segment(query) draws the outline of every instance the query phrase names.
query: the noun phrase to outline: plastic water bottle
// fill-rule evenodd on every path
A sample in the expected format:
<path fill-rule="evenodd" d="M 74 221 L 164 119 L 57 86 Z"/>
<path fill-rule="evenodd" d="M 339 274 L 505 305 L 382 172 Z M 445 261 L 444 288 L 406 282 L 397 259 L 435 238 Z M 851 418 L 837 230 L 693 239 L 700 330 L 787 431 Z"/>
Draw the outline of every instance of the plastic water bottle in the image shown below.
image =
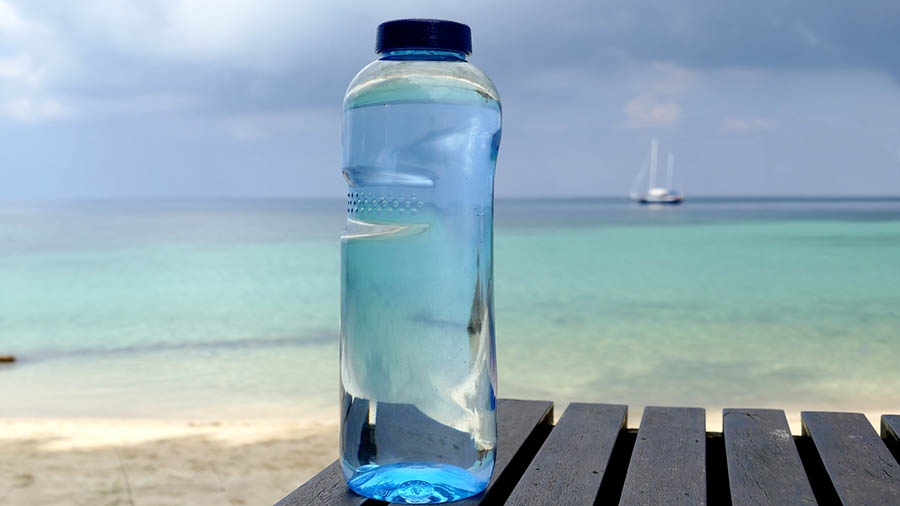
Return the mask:
<path fill-rule="evenodd" d="M 470 27 L 455 22 L 432 20 L 397 20 L 378 26 L 376 49 L 380 56 L 353 79 L 344 98 L 343 141 L 343 175 L 348 184 L 347 222 L 342 238 L 341 359 L 341 463 L 348 486 L 361 495 L 386 501 L 419 504 L 453 501 L 483 492 L 493 472 L 496 443 L 496 374 L 493 313 L 492 248 L 493 179 L 501 131 L 501 109 L 498 93 L 487 75 L 466 60 L 471 51 Z"/>

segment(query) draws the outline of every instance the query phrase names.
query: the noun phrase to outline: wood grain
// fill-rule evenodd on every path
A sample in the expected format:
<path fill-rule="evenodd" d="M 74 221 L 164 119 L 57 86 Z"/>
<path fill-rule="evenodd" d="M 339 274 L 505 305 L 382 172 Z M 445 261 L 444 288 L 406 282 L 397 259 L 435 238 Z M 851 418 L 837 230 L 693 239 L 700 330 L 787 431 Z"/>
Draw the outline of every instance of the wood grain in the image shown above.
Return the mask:
<path fill-rule="evenodd" d="M 645 409 L 628 469 L 620 502 L 620 506 L 648 506 L 669 505 L 700 506 L 706 504 L 705 433 L 705 410 L 700 408 L 672 408 L 651 406 Z"/>
<path fill-rule="evenodd" d="M 506 504 L 518 506 L 542 506 L 552 504 L 581 505 L 593 505 L 617 439 L 626 422 L 627 416 L 627 405 L 614 405 L 571 403 L 521 478 Z"/>
<path fill-rule="evenodd" d="M 358 506 L 366 503 L 367 499 L 350 491 L 345 482 L 339 461 L 336 461 L 281 500 L 274 506 Z M 368 504 L 379 504 L 379 502 L 372 502 Z"/>
<path fill-rule="evenodd" d="M 829 477 L 843 505 L 889 506 L 900 506 L 900 467 L 864 415 L 859 413 L 803 412 L 801 417 L 804 436 L 810 437 Z"/>
<path fill-rule="evenodd" d="M 783 410 L 763 409 L 725 409 L 723 413 L 723 428 L 729 484 L 733 506 L 785 506 L 817 504 L 795 444 Z"/>

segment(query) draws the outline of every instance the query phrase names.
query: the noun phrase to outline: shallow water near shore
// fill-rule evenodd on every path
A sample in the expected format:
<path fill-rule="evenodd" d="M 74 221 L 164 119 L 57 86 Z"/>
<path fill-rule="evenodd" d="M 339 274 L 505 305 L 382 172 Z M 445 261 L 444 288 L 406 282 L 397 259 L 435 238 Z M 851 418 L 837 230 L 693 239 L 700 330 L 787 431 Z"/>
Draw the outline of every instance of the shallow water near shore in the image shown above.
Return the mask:
<path fill-rule="evenodd" d="M 495 282 L 499 391 L 501 397 L 545 398 L 562 403 L 578 400 L 646 405 L 706 406 L 711 422 L 721 418 L 718 408 L 738 406 L 900 412 L 896 386 L 900 383 L 900 200 L 695 199 L 678 208 L 646 208 L 620 200 L 499 200 L 496 206 Z M 281 418 L 337 420 L 338 392 L 339 235 L 344 218 L 342 201 L 255 201 L 73 202 L 0 204 L 0 353 L 16 354 L 18 363 L 0 365 L 4 396 L 0 417 Z"/>

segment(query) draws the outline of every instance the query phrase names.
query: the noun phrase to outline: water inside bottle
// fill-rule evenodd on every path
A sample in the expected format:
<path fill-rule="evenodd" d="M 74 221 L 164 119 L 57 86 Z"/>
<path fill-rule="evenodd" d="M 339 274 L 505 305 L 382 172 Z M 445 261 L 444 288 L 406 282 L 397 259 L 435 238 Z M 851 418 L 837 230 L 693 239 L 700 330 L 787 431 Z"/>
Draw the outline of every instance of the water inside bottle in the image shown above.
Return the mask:
<path fill-rule="evenodd" d="M 496 441 L 495 397 L 496 375 L 493 353 L 492 282 L 492 195 L 494 168 L 500 134 L 500 112 L 498 103 L 486 98 L 481 104 L 403 103 L 369 105 L 345 110 L 344 175 L 348 182 L 348 220 L 342 239 L 342 283 L 341 382 L 342 391 L 341 462 L 349 486 L 360 494 L 388 501 L 415 504 L 443 502 L 468 497 L 484 489 L 492 473 Z"/>

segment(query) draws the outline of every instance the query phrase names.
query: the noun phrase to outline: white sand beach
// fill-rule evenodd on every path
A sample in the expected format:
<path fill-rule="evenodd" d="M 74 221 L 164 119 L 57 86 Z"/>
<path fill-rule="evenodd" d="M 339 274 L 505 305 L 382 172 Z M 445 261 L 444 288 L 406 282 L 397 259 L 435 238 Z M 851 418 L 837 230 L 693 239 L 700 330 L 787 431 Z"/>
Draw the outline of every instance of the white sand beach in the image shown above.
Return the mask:
<path fill-rule="evenodd" d="M 262 505 L 275 503 L 337 457 L 337 424 L 329 423 L 258 420 L 190 421 L 115 419 L 71 419 L 0 419 L 0 505 L 19 506 L 76 505 L 105 506 Z"/>

